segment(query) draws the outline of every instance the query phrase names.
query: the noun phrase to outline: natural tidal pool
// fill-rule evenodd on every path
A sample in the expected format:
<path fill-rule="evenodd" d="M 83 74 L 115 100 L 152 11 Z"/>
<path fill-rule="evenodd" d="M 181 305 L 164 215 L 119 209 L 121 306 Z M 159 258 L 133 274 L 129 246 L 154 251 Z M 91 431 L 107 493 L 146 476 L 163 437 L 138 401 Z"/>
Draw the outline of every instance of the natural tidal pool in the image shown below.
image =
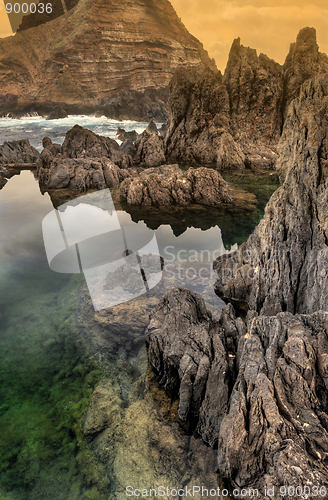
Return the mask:
<path fill-rule="evenodd" d="M 202 293 L 208 307 L 216 316 L 224 304 L 213 292 L 212 260 L 219 252 L 228 251 L 245 241 L 263 215 L 265 203 L 279 184 L 276 174 L 247 172 L 225 176 L 240 203 L 231 206 L 209 207 L 131 208 L 120 202 L 116 189 L 112 194 L 119 221 L 122 226 L 146 226 L 154 230 L 164 265 L 162 281 L 147 293 L 135 299 L 98 312 L 94 311 L 83 274 L 62 274 L 53 272 L 48 266 L 42 236 L 42 220 L 54 207 L 48 192 L 42 195 L 33 172 L 23 171 L 10 179 L 0 192 L 0 422 L 0 498 L 15 500 L 65 500 L 126 498 L 125 488 L 181 487 L 200 484 L 212 489 L 223 483 L 216 473 L 216 453 L 202 442 L 192 430 L 180 425 L 175 402 L 170 400 L 159 386 L 148 364 L 144 333 L 149 314 L 163 294 L 173 286 L 186 287 Z M 83 433 L 89 400 L 98 384 L 99 401 L 106 402 L 106 412 L 100 404 L 98 414 L 107 416 L 105 430 L 94 435 L 91 445 Z"/>

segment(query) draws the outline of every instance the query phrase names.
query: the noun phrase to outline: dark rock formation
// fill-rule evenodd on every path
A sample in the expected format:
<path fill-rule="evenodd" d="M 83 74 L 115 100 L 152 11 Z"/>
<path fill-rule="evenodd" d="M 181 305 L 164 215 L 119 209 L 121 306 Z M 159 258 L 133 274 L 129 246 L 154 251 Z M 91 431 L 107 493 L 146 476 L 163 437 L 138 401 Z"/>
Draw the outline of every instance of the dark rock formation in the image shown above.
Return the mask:
<path fill-rule="evenodd" d="M 310 495 L 303 487 L 315 488 L 328 485 L 328 470 L 326 466 L 328 446 L 327 366 L 328 354 L 328 313 L 320 312 L 309 315 L 293 315 L 283 312 L 274 317 L 248 315 L 248 333 L 243 322 L 235 317 L 231 304 L 223 309 L 219 320 L 214 322 L 200 295 L 187 290 L 171 289 L 151 314 L 149 327 L 146 332 L 151 363 L 159 373 L 161 382 L 171 396 L 179 395 L 179 414 L 181 419 L 194 418 L 197 422 L 197 428 L 203 438 L 213 446 L 218 438 L 218 462 L 220 474 L 239 488 L 258 488 L 258 498 L 266 498 L 265 489 L 275 487 L 273 498 L 282 498 L 278 490 L 283 486 L 301 486 L 302 490 L 298 497 L 304 500 Z M 248 490 L 245 498 L 254 498 Z"/>
<path fill-rule="evenodd" d="M 282 121 L 280 112 L 282 96 L 282 66 L 263 54 L 257 55 L 256 50 L 241 45 L 239 37 L 233 42 L 224 76 L 224 81 L 229 96 L 231 123 L 234 138 L 246 149 L 250 143 L 268 145 L 277 143 L 281 132 Z"/>
<path fill-rule="evenodd" d="M 195 169 L 191 168 L 185 173 L 176 165 L 167 165 L 159 167 L 147 169 L 141 172 L 138 177 L 129 178 L 122 182 L 120 189 L 120 196 L 131 205 L 168 205 L 172 204 L 185 205 L 193 203 L 197 203 L 205 205 L 218 205 L 222 203 L 228 203 L 232 201 L 227 184 L 217 171 L 203 167 Z"/>
<path fill-rule="evenodd" d="M 328 56 L 322 52 L 320 54 L 316 39 L 316 29 L 307 27 L 300 30 L 295 43 L 291 44 L 289 53 L 286 58 L 283 68 L 284 77 L 283 80 L 284 91 L 283 96 L 283 111 L 285 116 L 287 112 L 289 103 L 298 96 L 301 85 L 307 80 L 321 73 L 328 73 Z"/>
<path fill-rule="evenodd" d="M 218 158 L 218 151 L 220 147 L 222 134 L 228 130 L 230 122 L 229 111 L 229 97 L 220 72 L 216 70 L 197 68 L 178 68 L 170 84 L 170 91 L 169 104 L 170 112 L 169 127 L 165 138 L 166 154 L 175 161 L 180 161 L 204 164 L 216 165 Z M 237 167 L 244 167 L 243 156 L 239 156 L 237 151 L 236 157 Z"/>
<path fill-rule="evenodd" d="M 146 89 L 142 92 L 133 90 L 120 91 L 107 101 L 106 99 L 101 107 L 105 115 L 114 119 L 142 120 L 147 121 L 154 119 L 158 121 L 167 121 L 168 113 L 167 101 L 169 92 L 167 87 L 156 89 L 151 87 Z"/>
<path fill-rule="evenodd" d="M 31 164 L 36 162 L 39 156 L 39 152 L 32 146 L 30 144 L 28 140 L 20 140 L 18 141 L 4 142 L 4 144 L 0 146 L 0 165 L 11 164 Z"/>
<path fill-rule="evenodd" d="M 130 157 L 122 152 L 116 141 L 108 137 L 99 136 L 93 132 L 86 129 L 76 124 L 72 129 L 67 132 L 62 148 L 62 153 L 65 158 L 99 158 L 106 157 L 110 159 L 121 168 L 127 168 L 132 165 L 132 161 Z"/>
<path fill-rule="evenodd" d="M 127 169 L 132 163 L 132 158 L 121 151 L 116 141 L 106 137 L 99 136 L 88 130 L 76 125 L 66 135 L 63 145 L 53 144 L 48 137 L 43 140 L 44 149 L 37 162 L 37 174 L 41 185 L 49 189 L 55 189 L 68 187 L 75 191 L 85 191 L 90 188 L 103 189 L 117 184 L 132 175 Z"/>
<path fill-rule="evenodd" d="M 319 310 L 328 311 L 328 256 L 327 197 L 328 175 L 328 75 L 320 75 L 303 84 L 299 98 L 295 99 L 290 105 L 279 145 L 280 154 L 277 169 L 284 183 L 273 195 L 267 205 L 265 216 L 254 232 L 235 254 L 216 261 L 215 266 L 218 276 L 216 289 L 220 296 L 248 302 L 250 308 L 267 315 L 274 315 L 281 311 L 287 311 L 293 313 L 309 313 Z"/>
<path fill-rule="evenodd" d="M 309 498 L 303 486 L 307 485 L 312 493 L 312 488 L 328 485 L 327 453 L 328 449 L 328 408 L 327 403 L 328 313 L 320 312 L 309 315 L 292 315 L 288 313 L 281 313 L 274 317 L 260 317 L 253 320 L 250 331 L 240 343 L 238 366 L 238 375 L 230 398 L 228 414 L 224 417 L 220 427 L 218 447 L 219 470 L 223 476 L 229 478 L 237 486 L 258 488 L 262 499 L 266 488 L 276 488 L 274 498 L 281 498 L 278 491 L 281 486 L 293 487 L 302 486 L 302 492 L 298 498 Z"/>
<path fill-rule="evenodd" d="M 277 159 L 277 146 L 288 107 L 292 99 L 298 96 L 302 83 L 315 75 L 328 72 L 328 57 L 324 54 L 319 53 L 316 41 L 316 34 L 314 28 L 304 28 L 298 35 L 296 43 L 292 44 L 289 54 L 283 67 L 263 54 L 257 55 L 255 50 L 241 45 L 239 37 L 233 42 L 224 76 L 213 68 L 183 68 L 177 70 L 170 85 L 169 112 L 169 127 L 165 137 L 165 153 L 170 161 L 192 162 L 215 166 L 219 169 L 260 168 L 273 168 Z"/>
<path fill-rule="evenodd" d="M 139 135 L 135 130 L 131 131 L 126 131 L 120 127 L 118 127 L 116 135 L 117 135 L 117 138 L 123 142 L 126 140 L 130 140 L 134 143 L 136 141 L 139 136 Z"/>
<path fill-rule="evenodd" d="M 136 163 L 141 167 L 147 168 L 154 167 L 158 166 L 165 163 L 165 156 L 164 152 L 163 139 L 159 136 L 158 131 L 148 127 L 139 137 L 136 142 L 137 150 L 135 158 Z"/>
<path fill-rule="evenodd" d="M 88 113 L 98 111 L 114 118 L 155 119 L 165 120 L 167 88 L 175 69 L 179 65 L 203 63 L 215 67 L 200 42 L 189 33 L 178 17 L 168 0 L 122 0 L 105 1 L 80 0 L 74 9 L 51 21 L 33 28 L 18 32 L 15 36 L 0 40 L 0 63 L 1 83 L 0 102 L 5 101 L 6 111 L 18 114 L 35 110 L 46 115 L 61 107 L 69 114 Z M 30 26 L 31 19 L 28 15 L 24 20 L 24 28 Z"/>
<path fill-rule="evenodd" d="M 234 316 L 232 305 L 224 308 L 219 322 L 214 321 L 211 314 L 206 308 L 203 298 L 198 294 L 185 289 L 173 288 L 163 296 L 163 299 L 150 314 L 150 323 L 146 331 L 146 336 L 149 347 L 149 356 L 152 364 L 160 374 L 160 382 L 171 395 L 179 392 L 179 415 L 182 420 L 189 418 L 199 418 L 199 430 L 205 440 L 213 446 L 218 438 L 218 432 L 221 420 L 228 409 L 229 389 L 234 370 L 233 358 L 228 356 L 228 352 L 234 356 L 240 335 L 245 335 L 246 331 L 245 324 Z M 227 332 L 225 338 L 223 327 Z"/>
<path fill-rule="evenodd" d="M 0 189 L 2 189 L 5 185 L 7 183 L 7 179 L 0 173 Z"/>

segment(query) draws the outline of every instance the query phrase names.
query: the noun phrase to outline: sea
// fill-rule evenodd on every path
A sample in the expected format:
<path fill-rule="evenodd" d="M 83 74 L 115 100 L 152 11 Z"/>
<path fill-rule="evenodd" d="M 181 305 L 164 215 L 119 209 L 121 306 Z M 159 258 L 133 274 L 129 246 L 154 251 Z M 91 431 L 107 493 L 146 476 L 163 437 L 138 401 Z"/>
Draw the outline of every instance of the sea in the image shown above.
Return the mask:
<path fill-rule="evenodd" d="M 172 491 L 199 485 L 212 490 L 228 487 L 216 472 L 216 452 L 200 439 L 195 426 L 180 422 L 177 412 L 177 401 L 168 397 L 149 363 L 144 333 L 152 309 L 172 287 L 187 288 L 201 294 L 214 319 L 218 317 L 225 304 L 214 292 L 215 275 L 211 267 L 215 256 L 232 253 L 249 236 L 263 216 L 266 203 L 280 183 L 274 172 L 241 172 L 224 174 L 235 200 L 231 206 L 211 207 L 196 205 L 185 207 L 130 207 L 120 200 L 117 190 L 113 189 L 111 193 L 119 224 L 133 229 L 153 231 L 164 266 L 161 280 L 144 294 L 116 306 L 94 311 L 84 273 L 58 273 L 49 268 L 42 229 L 43 221 L 56 207 L 49 193 L 40 190 L 35 170 L 24 170 L 11 177 L 0 193 L 0 500 L 96 500 L 134 498 L 141 490 L 164 487 L 164 499 L 172 498 Z M 100 135 L 117 139 L 117 129 L 144 131 L 148 123 L 111 120 L 103 117 L 75 116 L 50 121 L 38 116 L 29 116 L 20 119 L 0 118 L 0 142 L 26 139 L 41 152 L 43 137 L 48 136 L 55 142 L 62 143 L 68 130 L 78 124 Z M 95 417 L 91 409 L 97 404 L 98 420 L 93 423 L 95 429 L 92 443 L 84 431 L 86 422 Z M 91 403 L 93 394 L 102 394 L 102 403 Z"/>

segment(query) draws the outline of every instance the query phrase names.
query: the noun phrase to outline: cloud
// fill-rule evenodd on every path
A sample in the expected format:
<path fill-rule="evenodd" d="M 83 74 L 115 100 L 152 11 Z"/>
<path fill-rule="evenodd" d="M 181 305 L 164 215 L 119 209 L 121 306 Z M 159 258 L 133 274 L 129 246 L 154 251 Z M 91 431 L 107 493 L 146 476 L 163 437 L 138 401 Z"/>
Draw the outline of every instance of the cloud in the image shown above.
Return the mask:
<path fill-rule="evenodd" d="M 319 47 L 322 52 L 328 52 L 328 44 L 327 25 L 328 9 L 326 0 L 316 0 L 312 3 L 300 0 L 296 4 L 294 0 L 290 1 L 282 0 L 238 0 L 234 1 L 220 0 L 171 0 L 173 4 L 189 31 L 201 41 L 211 57 L 214 57 L 220 70 L 224 70 L 231 44 L 234 38 L 240 37 L 243 45 L 257 49 L 258 53 L 262 52 L 279 62 L 283 63 L 289 49 L 290 42 L 295 41 L 298 31 L 305 26 L 312 26 L 316 28 Z"/>

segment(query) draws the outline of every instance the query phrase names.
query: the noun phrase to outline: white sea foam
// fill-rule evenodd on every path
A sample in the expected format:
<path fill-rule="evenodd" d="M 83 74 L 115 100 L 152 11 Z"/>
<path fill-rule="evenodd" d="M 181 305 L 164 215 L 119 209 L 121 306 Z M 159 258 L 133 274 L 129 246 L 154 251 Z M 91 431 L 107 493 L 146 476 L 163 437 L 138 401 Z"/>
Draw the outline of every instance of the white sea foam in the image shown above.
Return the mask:
<path fill-rule="evenodd" d="M 0 145 L 5 141 L 10 141 L 24 139 L 28 139 L 31 145 L 42 151 L 42 139 L 46 136 L 50 137 L 52 141 L 60 144 L 64 141 L 66 132 L 77 124 L 105 137 L 110 137 L 116 140 L 120 144 L 116 135 L 118 127 L 122 128 L 128 131 L 136 130 L 137 133 L 142 133 L 149 124 L 145 122 L 137 122 L 129 120 L 120 121 L 104 117 L 80 115 L 72 115 L 65 118 L 53 120 L 46 120 L 43 116 L 34 115 L 32 116 L 25 116 L 21 118 L 14 118 L 6 117 L 0 118 Z"/>

